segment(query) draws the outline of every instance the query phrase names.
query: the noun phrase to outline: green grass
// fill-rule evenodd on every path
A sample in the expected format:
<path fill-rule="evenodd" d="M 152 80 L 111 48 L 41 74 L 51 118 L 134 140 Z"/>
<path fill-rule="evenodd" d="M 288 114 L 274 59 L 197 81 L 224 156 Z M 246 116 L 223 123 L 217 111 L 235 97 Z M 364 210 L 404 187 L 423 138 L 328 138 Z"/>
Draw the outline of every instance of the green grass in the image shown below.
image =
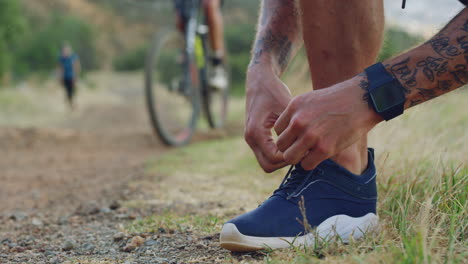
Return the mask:
<path fill-rule="evenodd" d="M 125 227 L 125 231 L 129 233 L 173 233 L 174 231 L 185 232 L 189 231 L 196 232 L 201 235 L 208 235 L 216 232 L 219 230 L 226 219 L 220 219 L 216 216 L 210 215 L 192 215 L 194 214 L 179 215 L 169 212 L 167 212 L 160 215 L 155 215 L 133 221 Z"/>
<path fill-rule="evenodd" d="M 265 250 L 248 263 L 468 263 L 468 246 L 466 240 L 468 227 L 467 206 L 468 186 L 468 141 L 467 124 L 468 116 L 463 106 L 468 98 L 468 91 L 464 89 L 411 110 L 406 115 L 391 122 L 379 125 L 369 136 L 369 144 L 376 148 L 377 158 L 379 199 L 378 204 L 378 214 L 380 218 L 380 232 L 367 234 L 363 239 L 345 245 L 338 240 L 320 241 L 312 248 L 299 247 L 283 250 Z M 284 175 L 285 169 L 268 175 L 261 171 L 252 153 L 239 133 L 230 137 L 195 143 L 184 148 L 176 149 L 149 162 L 147 170 L 152 178 L 141 184 L 152 193 L 158 205 L 167 206 L 168 210 L 164 214 L 133 222 L 127 229 L 133 231 L 155 231 L 160 226 L 176 230 L 196 230 L 201 234 L 214 234 L 220 231 L 221 225 L 224 221 L 254 208 L 272 193 Z M 225 255 L 226 262 L 238 263 L 236 257 Z M 215 204 L 206 208 L 205 204 Z"/>

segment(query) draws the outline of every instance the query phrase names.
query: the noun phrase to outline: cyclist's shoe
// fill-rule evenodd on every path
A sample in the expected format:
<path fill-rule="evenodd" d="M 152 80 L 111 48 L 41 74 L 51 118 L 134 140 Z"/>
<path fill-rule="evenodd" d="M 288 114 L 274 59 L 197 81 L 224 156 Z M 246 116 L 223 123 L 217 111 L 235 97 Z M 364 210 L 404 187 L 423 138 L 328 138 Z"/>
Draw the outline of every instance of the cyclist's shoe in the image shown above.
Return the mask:
<path fill-rule="evenodd" d="M 377 226 L 378 220 L 376 213 L 377 192 L 376 187 L 376 172 L 373 160 L 373 149 L 369 149 L 369 166 L 360 176 L 353 174 L 330 159 L 323 161 L 315 170 L 307 171 L 298 165 L 291 168 L 278 189 L 274 191 L 273 195 L 254 210 L 237 217 L 224 224 L 220 236 L 221 247 L 233 251 L 252 251 L 269 248 L 273 249 L 293 246 L 313 246 L 318 239 L 325 240 L 340 237 L 346 244 L 351 236 L 355 239 L 362 237 L 364 233 L 373 229 Z M 304 200 L 304 209 L 301 213 L 299 205 L 302 196 Z M 308 218 L 304 221 L 303 213 Z"/>
<path fill-rule="evenodd" d="M 210 86 L 214 88 L 214 89 L 223 90 L 227 89 L 228 85 L 228 80 L 226 71 L 223 65 L 218 65 L 213 67 L 213 70 L 212 75 L 209 81 Z"/>

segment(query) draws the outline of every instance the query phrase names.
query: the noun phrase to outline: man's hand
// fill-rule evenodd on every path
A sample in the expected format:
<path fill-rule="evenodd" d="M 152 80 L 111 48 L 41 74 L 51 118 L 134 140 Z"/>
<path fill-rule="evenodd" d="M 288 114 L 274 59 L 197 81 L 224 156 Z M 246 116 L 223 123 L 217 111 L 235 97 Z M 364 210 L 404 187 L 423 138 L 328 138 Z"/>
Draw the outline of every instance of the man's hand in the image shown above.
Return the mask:
<path fill-rule="evenodd" d="M 322 161 L 333 156 L 357 141 L 360 137 L 374 127 L 382 119 L 373 110 L 369 108 L 368 103 L 362 99 L 364 92 L 359 85 L 359 76 L 329 88 L 309 92 L 294 98 L 277 121 L 274 128 L 279 137 L 277 141 L 278 149 L 284 153 L 284 159 L 290 164 L 296 164 L 300 162 L 303 168 L 309 170 L 314 168 Z"/>
<path fill-rule="evenodd" d="M 246 112 L 245 139 L 253 151 L 260 165 L 265 172 L 272 172 L 287 165 L 283 158 L 283 154 L 279 151 L 273 139 L 271 130 L 278 118 L 291 100 L 291 95 L 287 86 L 267 67 L 260 66 L 250 68 L 247 74 L 246 91 Z"/>

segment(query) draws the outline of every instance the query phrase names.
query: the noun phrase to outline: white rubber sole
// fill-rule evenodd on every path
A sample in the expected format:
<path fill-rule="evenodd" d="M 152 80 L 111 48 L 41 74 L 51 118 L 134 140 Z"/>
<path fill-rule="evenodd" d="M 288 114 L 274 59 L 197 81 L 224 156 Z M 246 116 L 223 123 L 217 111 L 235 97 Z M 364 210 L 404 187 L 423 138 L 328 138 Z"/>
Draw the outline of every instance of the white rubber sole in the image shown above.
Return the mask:
<path fill-rule="evenodd" d="M 378 218 L 374 213 L 369 213 L 361 217 L 352 217 L 345 215 L 338 215 L 328 218 L 317 227 L 314 233 L 309 233 L 303 236 L 291 237 L 257 237 L 244 235 L 238 231 L 237 227 L 233 223 L 228 223 L 224 225 L 220 234 L 220 243 L 222 247 L 231 251 L 255 251 L 268 248 L 272 249 L 287 248 L 292 245 L 297 246 L 313 246 L 317 237 L 324 240 L 339 236 L 346 244 L 352 236 L 355 239 L 359 239 L 366 233 L 376 229 L 378 225 Z"/>

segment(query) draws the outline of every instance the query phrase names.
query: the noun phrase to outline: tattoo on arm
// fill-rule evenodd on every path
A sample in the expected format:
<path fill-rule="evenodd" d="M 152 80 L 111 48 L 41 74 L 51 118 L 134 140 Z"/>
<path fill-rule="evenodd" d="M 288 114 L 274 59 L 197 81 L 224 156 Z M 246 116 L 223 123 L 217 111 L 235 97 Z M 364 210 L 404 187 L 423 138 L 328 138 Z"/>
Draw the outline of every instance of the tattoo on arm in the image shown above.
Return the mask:
<path fill-rule="evenodd" d="M 466 32 L 468 32 L 468 20 L 466 20 L 461 29 Z"/>
<path fill-rule="evenodd" d="M 425 43 L 418 47 L 394 59 L 390 59 L 391 63 L 386 68 L 394 77 L 398 79 L 404 88 L 408 99 L 405 107 L 411 107 L 434 98 L 468 83 L 468 9 L 465 8 L 446 26 L 435 36 Z M 360 82 L 360 87 L 367 90 L 368 84 L 366 78 Z M 362 99 L 368 101 L 368 96 Z"/>
<path fill-rule="evenodd" d="M 262 55 L 269 54 L 273 55 L 274 61 L 279 67 L 280 72 L 283 72 L 286 68 L 293 53 L 294 45 L 298 40 L 300 26 L 298 22 L 299 14 L 295 2 L 297 0 L 263 0 L 262 5 L 262 12 L 259 27 L 259 32 L 252 53 L 252 59 L 250 66 L 261 63 Z"/>

